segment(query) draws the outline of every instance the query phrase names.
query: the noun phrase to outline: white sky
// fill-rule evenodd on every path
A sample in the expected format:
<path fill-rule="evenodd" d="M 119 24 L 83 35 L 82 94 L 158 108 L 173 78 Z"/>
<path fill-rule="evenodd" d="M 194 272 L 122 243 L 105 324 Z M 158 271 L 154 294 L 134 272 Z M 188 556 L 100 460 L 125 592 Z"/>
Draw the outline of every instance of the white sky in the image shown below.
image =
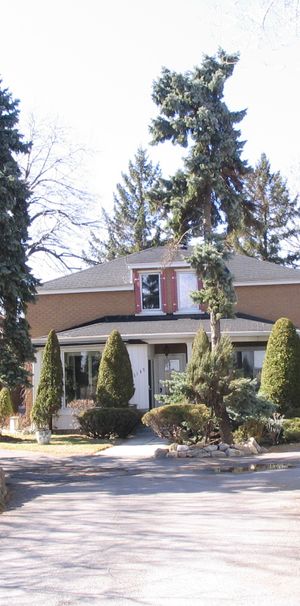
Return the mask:
<path fill-rule="evenodd" d="M 1 0 L 0 72 L 4 85 L 19 99 L 22 118 L 33 112 L 38 116 L 57 116 L 61 123 L 71 128 L 74 144 L 78 141 L 96 152 L 90 164 L 85 180 L 106 208 L 110 207 L 115 186 L 139 145 L 147 146 L 149 142 L 148 125 L 157 110 L 151 100 L 152 81 L 159 77 L 162 65 L 178 71 L 185 71 L 200 63 L 203 53 L 214 54 L 220 45 L 227 51 L 240 51 L 241 59 L 226 89 L 226 100 L 231 110 L 248 108 L 248 114 L 242 124 L 242 137 L 247 140 L 244 154 L 253 164 L 264 150 L 274 167 L 288 177 L 292 189 L 298 188 L 300 125 L 299 115 L 300 101 L 300 36 L 295 12 L 296 0 L 162 0 L 54 0 L 48 3 L 37 0 Z M 153 161 L 159 161 L 167 174 L 174 171 L 178 155 L 169 144 L 149 149 Z"/>

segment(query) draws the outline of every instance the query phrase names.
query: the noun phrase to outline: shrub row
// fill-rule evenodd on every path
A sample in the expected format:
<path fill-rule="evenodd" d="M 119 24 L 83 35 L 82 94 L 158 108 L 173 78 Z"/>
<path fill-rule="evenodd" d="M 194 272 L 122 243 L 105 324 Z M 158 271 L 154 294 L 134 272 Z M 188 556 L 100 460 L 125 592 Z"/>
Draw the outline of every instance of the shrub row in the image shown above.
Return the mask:
<path fill-rule="evenodd" d="M 127 437 L 137 424 L 139 422 L 140 416 L 137 411 L 129 408 L 100 408 L 96 407 L 82 413 L 77 416 L 81 431 L 86 435 L 93 438 L 110 438 L 118 437 L 123 438 Z"/>

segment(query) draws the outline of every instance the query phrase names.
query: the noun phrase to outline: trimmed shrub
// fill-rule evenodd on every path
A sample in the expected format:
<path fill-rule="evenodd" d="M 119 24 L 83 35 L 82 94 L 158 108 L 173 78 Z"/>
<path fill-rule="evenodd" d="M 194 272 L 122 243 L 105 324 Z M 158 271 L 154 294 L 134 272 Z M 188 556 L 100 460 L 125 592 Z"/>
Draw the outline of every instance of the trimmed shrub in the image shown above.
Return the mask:
<path fill-rule="evenodd" d="M 119 408 L 111 407 L 107 408 L 101 407 L 97 407 L 86 411 L 77 416 L 81 431 L 86 435 L 93 438 L 108 438 L 110 439 L 116 437 L 125 438 L 133 430 L 140 420 L 140 416 L 138 412 L 130 408 Z"/>
<path fill-rule="evenodd" d="M 298 417 L 296 418 L 283 420 L 283 437 L 286 442 L 293 442 L 291 441 L 299 442 L 300 440 L 300 418 Z"/>
<path fill-rule="evenodd" d="M 187 383 L 192 386 L 197 385 L 199 377 L 199 368 L 201 364 L 201 360 L 204 355 L 210 350 L 210 346 L 208 337 L 205 331 L 200 328 L 197 332 L 194 339 L 192 349 L 192 353 L 190 361 L 187 366 L 187 371 L 186 369 L 187 377 Z"/>
<path fill-rule="evenodd" d="M 250 437 L 254 437 L 259 444 L 262 440 L 265 429 L 266 421 L 264 420 L 260 420 L 256 418 L 248 418 L 238 429 L 233 432 L 234 442 L 237 443 L 241 443 L 248 440 Z"/>
<path fill-rule="evenodd" d="M 179 444 L 196 442 L 206 438 L 211 426 L 211 411 L 203 404 L 172 404 L 152 409 L 142 417 L 142 423 L 151 428 L 154 433 L 160 437 Z"/>
<path fill-rule="evenodd" d="M 135 391 L 131 364 L 128 352 L 119 332 L 115 329 L 108 338 L 100 361 L 98 379 L 96 393 L 96 398 L 98 406 L 105 407 L 114 407 L 118 408 L 127 406 Z"/>
<path fill-rule="evenodd" d="M 264 395 L 277 404 L 281 413 L 290 416 L 294 416 L 294 410 L 300 407 L 300 341 L 295 328 L 292 322 L 286 318 L 281 318 L 275 324 L 269 338 L 261 378 L 261 386 L 260 393 Z"/>
<path fill-rule="evenodd" d="M 60 410 L 63 391 L 63 373 L 61 360 L 59 343 L 55 331 L 51 330 L 48 336 L 43 355 L 41 374 L 36 397 L 31 413 L 31 419 L 38 429 L 52 428 L 52 416 Z"/>
<path fill-rule="evenodd" d="M 8 388 L 4 387 L 0 390 L 0 426 L 1 430 L 3 428 L 8 417 L 12 415 L 14 411 L 13 412 L 13 407 L 10 392 Z"/>

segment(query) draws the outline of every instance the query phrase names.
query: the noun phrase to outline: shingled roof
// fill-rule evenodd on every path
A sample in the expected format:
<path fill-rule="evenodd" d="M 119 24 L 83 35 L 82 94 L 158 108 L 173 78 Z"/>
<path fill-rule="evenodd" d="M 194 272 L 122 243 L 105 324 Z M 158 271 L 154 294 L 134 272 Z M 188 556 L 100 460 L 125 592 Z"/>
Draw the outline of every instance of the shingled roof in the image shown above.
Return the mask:
<path fill-rule="evenodd" d="M 118 318 L 108 317 L 95 322 L 56 333 L 61 344 L 76 343 L 98 343 L 105 342 L 110 333 L 115 329 L 119 331 L 124 340 L 137 340 L 150 341 L 156 338 L 193 338 L 198 329 L 201 327 L 210 335 L 210 322 L 207 316 L 204 318 L 198 317 L 183 317 L 175 316 L 167 318 L 163 316 L 152 319 L 139 319 L 133 316 L 129 318 Z M 274 323 L 255 318 L 245 317 L 238 313 L 235 319 L 221 319 L 221 326 L 222 334 L 229 334 L 233 338 L 242 338 L 251 337 L 253 341 L 257 338 L 267 339 Z M 47 336 L 32 340 L 35 345 L 43 345 Z"/>
<path fill-rule="evenodd" d="M 130 290 L 134 288 L 131 279 L 131 268 L 153 267 L 153 269 L 158 267 L 179 266 L 186 262 L 191 253 L 192 248 L 170 251 L 169 246 L 152 248 L 91 267 L 44 283 L 37 291 L 41 294 L 60 292 L 69 292 L 110 289 L 115 290 Z M 235 253 L 227 264 L 234 277 L 235 284 L 300 283 L 300 271 Z"/>

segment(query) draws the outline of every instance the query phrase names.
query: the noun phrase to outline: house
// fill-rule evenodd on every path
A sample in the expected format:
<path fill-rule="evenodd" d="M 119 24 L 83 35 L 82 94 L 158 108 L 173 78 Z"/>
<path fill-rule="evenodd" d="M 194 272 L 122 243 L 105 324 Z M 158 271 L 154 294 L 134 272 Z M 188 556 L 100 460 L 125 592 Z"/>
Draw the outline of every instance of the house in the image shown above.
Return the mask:
<path fill-rule="evenodd" d="M 179 249 L 172 253 L 168 247 L 158 247 L 139 252 L 62 277 L 44 283 L 39 289 L 36 304 L 29 304 L 28 315 L 33 342 L 36 349 L 36 362 L 33 368 L 33 398 L 38 384 L 43 347 L 50 329 L 56 329 L 60 343 L 64 375 L 64 396 L 61 411 L 57 420 L 57 427 L 61 429 L 70 427 L 71 417 L 68 402 L 74 399 L 90 397 L 95 391 L 99 361 L 107 338 L 113 329 L 119 330 L 126 344 L 132 364 L 135 386 L 135 393 L 132 401 L 142 410 L 156 405 L 154 397 L 165 389 L 160 381 L 168 378 L 173 370 L 183 371 L 190 357 L 194 335 L 201 325 L 210 334 L 209 318 L 205 311 L 191 301 L 189 293 L 201 287 L 194 272 L 187 261 L 191 251 L 187 249 Z M 300 329 L 300 271 L 236 254 L 227 264 L 233 275 L 237 297 L 236 318 L 221 320 L 222 331 L 230 336 L 236 349 L 238 364 L 254 375 L 258 373 L 262 366 L 266 344 L 273 324 L 279 317 L 288 316 Z"/>

